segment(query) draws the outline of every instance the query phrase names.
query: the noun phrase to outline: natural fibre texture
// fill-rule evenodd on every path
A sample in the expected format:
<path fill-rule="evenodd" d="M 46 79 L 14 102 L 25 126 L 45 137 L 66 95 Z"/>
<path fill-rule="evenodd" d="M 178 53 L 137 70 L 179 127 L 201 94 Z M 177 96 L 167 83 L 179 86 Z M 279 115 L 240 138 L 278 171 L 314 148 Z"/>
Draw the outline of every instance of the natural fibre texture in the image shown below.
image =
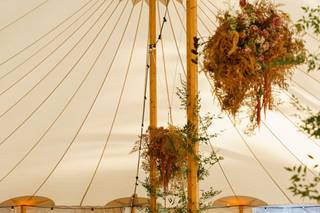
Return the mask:
<path fill-rule="evenodd" d="M 168 128 L 158 127 L 160 128 L 150 129 L 148 130 L 147 134 L 142 135 L 142 143 L 141 145 L 143 162 L 142 163 L 143 169 L 146 171 L 150 171 L 150 160 L 152 156 L 156 160 L 157 172 L 157 188 L 163 186 L 164 192 L 168 191 L 169 182 L 173 183 L 180 180 L 183 176 L 183 170 L 186 169 L 186 163 L 187 149 L 185 145 L 185 140 L 181 130 L 173 126 L 169 126 Z M 137 143 L 133 151 L 137 151 Z"/>
<path fill-rule="evenodd" d="M 271 109 L 275 105 L 273 94 L 275 88 L 286 89 L 288 85 L 287 80 L 291 78 L 294 68 L 305 61 L 305 50 L 303 41 L 299 39 L 295 31 L 290 30 L 290 20 L 289 15 L 277 9 L 279 8 L 270 1 L 262 0 L 250 4 L 243 0 L 240 3 L 241 10 L 232 14 L 228 11 L 218 16 L 219 24 L 214 35 L 210 37 L 203 47 L 203 58 L 204 72 L 209 75 L 214 87 L 214 92 L 220 102 L 222 110 L 236 116 L 242 106 L 249 108 L 250 121 L 253 127 L 259 126 L 261 119 L 261 110 Z"/>

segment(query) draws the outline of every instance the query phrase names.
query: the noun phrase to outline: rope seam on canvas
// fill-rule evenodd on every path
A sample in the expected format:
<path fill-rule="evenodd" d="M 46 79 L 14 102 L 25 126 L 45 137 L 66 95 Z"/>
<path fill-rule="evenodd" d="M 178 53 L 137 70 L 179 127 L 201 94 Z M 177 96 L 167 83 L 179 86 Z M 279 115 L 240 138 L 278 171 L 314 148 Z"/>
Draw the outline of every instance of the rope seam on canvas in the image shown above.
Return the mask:
<path fill-rule="evenodd" d="M 316 79 L 315 77 L 311 75 L 307 72 L 303 70 L 299 67 L 298 66 L 298 70 L 306 75 L 310 78 L 312 79 L 319 84 L 320 84 L 320 80 Z"/>
<path fill-rule="evenodd" d="M 37 146 L 37 145 L 41 143 L 42 140 L 51 129 L 58 120 L 63 114 L 76 95 L 87 78 L 92 71 L 97 61 L 101 55 L 103 50 L 104 50 L 106 45 L 109 41 L 114 30 L 113 30 L 100 51 L 94 62 L 90 68 L 88 72 L 83 79 L 80 84 L 66 104 L 62 110 L 58 115 L 56 118 L 50 125 L 37 141 L 29 150 L 24 156 L 23 158 L 19 160 L 11 170 L 4 176 L 0 179 L 0 183 L 1 182 L 13 172 L 29 155 Z M 113 12 L 108 18 L 108 20 L 106 21 L 104 26 L 102 27 L 100 32 L 102 32 L 102 30 L 106 24 L 110 19 L 113 14 Z M 96 39 L 94 39 L 90 46 L 93 44 Z M 119 21 L 117 21 L 115 25 L 116 26 Z M 119 6 L 119 2 L 116 7 L 116 8 Z M 116 11 L 116 9 L 115 9 L 112 11 Z"/>
<path fill-rule="evenodd" d="M 159 36 L 161 45 L 163 66 L 164 76 L 165 83 L 166 87 L 167 99 L 169 111 L 169 122 L 167 123 L 173 124 L 172 111 L 172 106 L 170 101 L 169 92 L 168 78 L 167 73 L 167 69 L 165 55 L 164 43 L 162 37 L 162 32 L 159 33 L 161 33 Z M 157 1 L 158 15 L 158 19 L 159 25 L 163 26 L 163 24 L 161 24 L 160 15 L 160 6 L 159 1 Z M 170 2 L 171 1 L 169 1 L 166 6 L 166 11 L 168 10 L 168 6 Z M 165 15 L 163 18 L 163 20 L 166 20 L 166 12 Z M 165 23 L 165 21 L 162 22 Z M 163 27 L 162 28 L 163 30 Z"/>
<path fill-rule="evenodd" d="M 179 62 L 179 58 L 177 58 L 177 60 L 175 62 L 174 77 L 172 82 L 173 88 L 172 86 L 171 98 L 171 102 L 173 103 L 175 98 L 176 82 L 178 70 L 178 67 L 180 63 Z M 180 32 L 178 48 L 180 48 L 182 46 L 183 38 L 183 31 L 181 30 Z M 183 23 L 181 20 L 181 18 L 176 6 L 175 1 L 172 1 L 176 12 L 178 14 L 178 18 L 179 18 L 181 23 Z M 185 18 L 185 13 L 183 13 L 183 18 Z M 183 28 L 184 26 L 185 25 L 181 24 L 182 26 Z"/>
<path fill-rule="evenodd" d="M 16 70 L 24 64 L 31 58 L 48 46 L 53 42 L 61 35 L 65 32 L 79 20 L 83 17 L 84 17 L 87 12 L 89 12 L 92 7 L 96 5 L 99 0 L 95 0 L 97 1 L 92 5 L 83 13 L 75 20 L 70 24 L 62 31 L 58 34 L 52 39 L 36 51 L 33 53 L 22 62 L 17 65 L 6 73 L 0 77 L 0 81 L 1 80 Z M 64 44 L 68 39 L 67 37 L 62 43 Z M 52 51 L 49 55 L 49 56 L 45 57 L 46 58 L 50 56 L 52 55 L 53 52 Z"/>
<path fill-rule="evenodd" d="M 229 114 L 227 114 L 227 116 L 229 120 L 233 126 L 237 133 L 240 137 L 247 148 L 253 157 L 260 166 L 270 179 L 273 183 L 286 198 L 290 203 L 294 203 L 293 202 L 280 186 L 275 179 L 262 163 L 257 156 L 253 151 L 246 140 L 245 139 L 238 128 L 234 123 L 231 118 Z M 206 76 L 207 80 L 210 86 L 213 87 L 213 86 L 207 75 Z"/>
<path fill-rule="evenodd" d="M 108 143 L 115 123 L 118 113 L 119 108 L 121 103 L 127 81 L 127 79 L 131 66 L 132 59 L 137 38 L 137 36 L 141 19 L 142 9 L 143 4 L 141 4 L 139 16 L 134 37 L 134 42 L 133 42 L 129 60 L 128 64 L 124 81 L 121 90 L 120 95 L 113 118 L 111 124 L 103 149 L 97 165 L 95 169 L 92 177 L 84 193 L 80 203 L 80 206 L 82 206 L 85 199 L 89 190 L 90 189 L 94 179 L 100 166 L 105 153 L 106 149 Z M 119 44 L 122 44 L 121 43 L 123 39 L 131 18 L 133 11 L 134 7 L 133 5 L 124 31 Z M 120 46 L 121 45 L 119 45 L 117 50 L 119 50 Z M 116 56 L 118 52 L 118 51 L 115 55 Z"/>
<path fill-rule="evenodd" d="M 33 42 L 28 45 L 11 56 L 0 63 L 0 66 L 6 63 L 13 58 L 20 54 L 27 49 L 32 46 L 43 38 L 45 37 L 56 29 L 71 18 L 86 6 L 91 2 L 94 0 L 89 0 L 88 2 L 81 7 L 74 13 L 66 19 L 61 22 L 45 34 L 40 37 Z"/>
<path fill-rule="evenodd" d="M 33 196 L 35 196 L 40 190 L 48 180 L 54 172 L 58 166 L 62 161 L 71 147 L 77 137 L 89 115 L 97 99 L 106 80 L 109 73 L 110 69 L 109 69 L 106 74 L 101 85 L 100 86 L 98 93 L 95 97 L 93 102 L 90 107 L 90 108 L 81 124 L 71 142 L 61 157 L 58 162 L 53 169 L 45 179 L 40 185 L 37 189 L 32 195 Z M 95 63 L 96 63 L 99 57 L 102 53 L 106 46 L 106 42 L 100 52 L 98 57 L 96 58 Z M 127 5 L 128 1 L 127 2 L 123 9 L 121 14 L 120 15 L 118 20 L 120 20 Z M 108 19 L 109 20 L 116 10 L 114 9 Z M 113 28 L 115 29 L 118 23 L 118 21 Z M 120 1 L 119 0 L 116 9 L 120 3 Z M 103 29 L 108 21 L 104 24 Z M 111 33 L 110 35 L 109 39 L 111 37 Z M 90 68 L 92 69 L 94 65 Z"/>
<path fill-rule="evenodd" d="M 88 49 L 81 55 L 81 56 L 69 71 L 63 78 L 59 83 L 41 103 L 41 104 L 36 107 L 22 123 L 18 126 L 6 137 L 0 142 L 0 146 L 7 141 L 7 139 L 11 137 L 19 128 L 25 124 L 27 120 L 31 118 L 38 110 L 51 96 L 56 90 L 63 82 L 69 75 L 73 70 L 74 68 L 80 61 L 87 51 Z M 6 113 L 19 103 L 19 102 L 34 90 L 38 84 L 39 85 L 43 80 L 42 78 L 37 84 L 33 86 L 31 90 L 28 91 L 25 95 L 20 98 L 18 102 L 17 102 L 4 113 L 3 112 L 0 116 L 0 119 Z M 80 39 L 77 43 L 67 54 L 67 55 L 71 53 L 74 49 L 90 31 L 95 25 L 95 22 L 89 29 Z M 105 10 L 96 21 L 97 22 L 102 17 L 104 13 L 111 5 L 111 3 L 115 0 L 112 0 L 108 6 Z M 65 55 L 60 62 L 61 62 L 65 59 L 66 55 Z M 50 71 L 54 70 L 54 69 L 58 64 L 57 65 Z M 47 74 L 45 77 L 48 76 Z"/>
<path fill-rule="evenodd" d="M 90 15 L 86 21 L 82 24 L 71 34 L 61 43 L 54 49 L 44 58 L 39 62 L 31 69 L 7 88 L 4 90 L 0 92 L 0 95 L 2 95 L 15 86 L 33 72 L 54 53 L 61 47 L 65 44 L 67 40 L 68 40 L 88 21 L 101 6 L 102 5 L 106 2 L 104 0 L 99 6 L 94 12 L 94 13 Z M 49 71 L 39 82 L 40 82 L 44 79 L 61 63 L 70 53 L 73 49 L 70 49 L 72 50 L 65 55 L 64 55 L 60 61 L 52 68 Z M 77 42 L 76 45 L 75 44 L 74 49 L 78 44 Z M 0 116 L 1 117 L 3 114 L 0 115 Z"/>
<path fill-rule="evenodd" d="M 303 161 L 298 158 L 298 156 L 293 153 L 285 144 L 272 130 L 262 119 L 263 126 L 264 125 L 273 136 L 287 151 L 288 152 L 302 165 L 307 167 L 307 169 L 314 177 L 317 177 L 317 174 L 312 170 L 308 167 L 306 165 Z"/>
<path fill-rule="evenodd" d="M 33 8 L 23 15 L 19 17 L 11 22 L 0 28 L 0 32 L 14 24 L 25 17 L 26 16 L 30 14 L 42 6 L 50 0 L 46 0 L 44 1 L 35 7 Z"/>
<path fill-rule="evenodd" d="M 304 166 L 306 165 L 290 150 L 285 144 L 284 144 L 282 140 L 280 140 L 280 138 L 274 134 L 274 133 L 265 122 L 262 121 L 263 123 L 272 134 L 280 143 L 294 158 Z M 316 175 L 314 171 L 313 171 L 308 167 L 307 166 L 307 170 L 313 174 L 315 177 Z M 231 122 L 233 123 L 231 119 L 232 118 L 229 118 Z M 229 115 L 227 116 L 229 117 Z M 238 132 L 238 129 L 237 130 Z"/>
<path fill-rule="evenodd" d="M 295 84 L 299 87 L 304 91 L 306 92 L 311 96 L 320 102 L 320 98 L 316 96 L 306 89 L 299 83 L 293 79 L 292 78 L 292 82 L 294 82 L 294 84 Z"/>
<path fill-rule="evenodd" d="M 308 36 L 316 41 L 320 41 L 320 39 L 319 39 L 312 34 L 313 33 L 307 32 L 306 33 Z M 214 6 L 218 11 L 222 11 L 220 10 L 209 0 L 207 0 L 210 4 Z M 212 13 L 216 16 L 217 16 L 216 13 L 215 13 L 211 10 Z"/>
<path fill-rule="evenodd" d="M 183 62 L 182 57 L 179 50 L 177 41 L 175 33 L 173 27 L 171 18 L 169 10 L 168 11 L 168 15 L 170 28 L 173 36 L 174 38 L 175 47 L 176 47 L 180 62 L 183 70 L 184 76 L 186 76 L 186 71 L 184 66 L 182 66 Z"/>
<path fill-rule="evenodd" d="M 282 116 L 286 118 L 297 130 L 300 130 L 300 127 L 285 114 L 278 106 L 275 106 L 278 112 L 279 111 L 282 115 Z M 304 131 L 300 131 L 304 134 L 303 135 L 307 136 L 308 139 L 314 143 L 317 147 L 318 148 L 320 148 L 320 145 L 316 143 L 316 141 L 309 135 L 305 132 Z"/>

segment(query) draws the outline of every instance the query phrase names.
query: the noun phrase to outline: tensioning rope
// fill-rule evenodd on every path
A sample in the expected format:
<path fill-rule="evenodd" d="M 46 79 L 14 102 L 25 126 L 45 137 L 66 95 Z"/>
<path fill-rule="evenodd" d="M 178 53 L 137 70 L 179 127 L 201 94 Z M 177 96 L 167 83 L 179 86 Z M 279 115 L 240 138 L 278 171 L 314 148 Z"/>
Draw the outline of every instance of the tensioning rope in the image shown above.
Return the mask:
<path fill-rule="evenodd" d="M 13 58 L 25 51 L 25 50 L 29 48 L 35 44 L 39 41 L 41 40 L 55 30 L 74 16 L 85 7 L 91 2 L 93 1 L 91 0 L 89 1 L 81 7 L 79 9 L 66 19 L 61 22 L 45 34 L 40 37 L 28 45 L 11 56 L 0 63 L 0 66 L 6 63 L 12 59 Z"/>
<path fill-rule="evenodd" d="M 116 22 L 111 32 L 106 41 L 100 50 L 100 51 L 95 60 L 91 66 L 83 79 L 66 104 L 63 108 L 62 110 L 55 119 L 46 130 L 40 137 L 36 142 L 20 160 L 16 163 L 14 167 L 1 178 L 0 181 L 1 182 L 6 178 L 24 161 L 32 152 L 42 141 L 43 139 L 64 113 L 73 100 L 80 89 L 94 68 L 97 62 L 101 56 L 105 49 L 114 31 L 120 20 L 121 16 L 120 16 Z M 96 35 L 100 35 L 102 31 L 113 15 L 116 10 L 117 6 L 110 15 L 104 25 L 101 29 L 99 34 Z M 70 144 L 67 150 L 65 150 L 65 154 L 68 151 L 71 146 Z M 96 39 L 96 38 L 91 41 L 92 43 L 90 46 L 93 44 Z M 76 137 L 74 137 L 74 140 L 72 140 L 71 144 L 73 143 Z M 124 6 L 123 11 L 126 10 Z M 117 5 L 119 5 L 120 1 L 119 2 Z"/>
<path fill-rule="evenodd" d="M 40 52 L 45 48 L 51 44 L 53 42 L 60 36 L 69 29 L 88 12 L 89 12 L 92 7 L 96 5 L 99 0 L 98 0 L 85 11 L 76 19 L 70 24 L 62 31 L 53 38 L 48 42 L 36 51 L 29 56 L 24 60 L 13 68 L 11 69 L 0 77 L 0 81 L 1 80 L 10 74 L 15 71 L 20 67 L 26 63 L 27 61 Z M 69 37 L 62 42 L 63 44 L 67 41 Z M 49 55 L 49 56 L 53 54 L 53 52 L 52 51 Z M 71 34 L 73 34 L 72 32 Z"/>
<path fill-rule="evenodd" d="M 59 83 L 41 103 L 27 116 L 23 122 L 19 125 L 7 136 L 0 142 L 0 146 L 4 144 L 19 128 L 25 124 L 27 120 L 31 118 L 40 108 L 51 96 L 56 90 L 63 82 L 69 75 L 84 56 L 86 52 L 87 52 L 89 48 L 88 47 L 85 51 L 77 61 Z M 68 53 L 64 56 L 60 62 L 60 63 L 64 60 L 66 56 L 70 54 L 75 48 L 84 38 L 91 30 L 101 18 L 107 10 L 115 0 L 111 0 L 109 4 L 95 21 L 95 22 L 80 39 L 72 49 L 70 49 Z M 36 88 L 37 84 L 38 86 L 42 80 L 41 80 L 35 85 L 34 85 L 32 89 L 27 92 L 24 96 L 20 98 L 18 102 L 7 110 L 6 112 L 1 114 L 0 117 L 0 118 L 7 112 L 15 106 L 25 97 L 29 94 L 30 94 L 32 90 Z M 51 71 L 56 67 L 59 65 L 54 66 Z"/>

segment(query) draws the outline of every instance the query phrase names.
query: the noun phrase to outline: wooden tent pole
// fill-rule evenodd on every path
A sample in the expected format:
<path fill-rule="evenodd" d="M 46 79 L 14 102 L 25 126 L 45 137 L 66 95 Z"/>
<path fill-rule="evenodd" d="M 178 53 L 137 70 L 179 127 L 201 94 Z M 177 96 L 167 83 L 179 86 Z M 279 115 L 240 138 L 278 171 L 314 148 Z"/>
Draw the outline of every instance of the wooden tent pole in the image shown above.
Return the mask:
<path fill-rule="evenodd" d="M 192 138 L 193 137 L 198 134 L 198 119 L 197 106 L 198 84 L 198 78 L 197 55 L 197 45 L 195 41 L 197 40 L 197 0 L 187 0 L 187 15 L 186 13 L 187 21 L 187 95 L 187 116 L 188 124 L 192 125 L 194 132 L 190 134 Z M 193 153 L 189 153 L 188 158 L 188 170 L 189 168 L 188 177 L 188 212 L 194 213 L 198 212 L 198 208 L 199 190 L 197 172 L 198 174 L 198 163 L 195 157 L 195 153 L 197 156 L 199 149 L 199 143 L 193 143 L 189 136 L 189 143 L 192 147 Z"/>
<path fill-rule="evenodd" d="M 22 205 L 20 207 L 20 212 L 22 213 L 26 213 L 26 206 Z"/>
<path fill-rule="evenodd" d="M 244 211 L 244 206 L 239 206 L 239 213 L 243 213 L 244 212 L 243 209 Z"/>
<path fill-rule="evenodd" d="M 156 0 L 149 0 L 149 45 L 150 55 L 149 53 L 150 61 L 150 116 L 150 128 L 157 128 L 157 85 L 156 58 L 156 4 Z M 157 183 L 156 178 L 156 163 L 155 159 L 151 158 L 150 165 L 150 171 L 151 193 L 150 202 L 151 213 L 157 213 L 156 198 L 157 200 L 156 193 L 156 187 Z"/>

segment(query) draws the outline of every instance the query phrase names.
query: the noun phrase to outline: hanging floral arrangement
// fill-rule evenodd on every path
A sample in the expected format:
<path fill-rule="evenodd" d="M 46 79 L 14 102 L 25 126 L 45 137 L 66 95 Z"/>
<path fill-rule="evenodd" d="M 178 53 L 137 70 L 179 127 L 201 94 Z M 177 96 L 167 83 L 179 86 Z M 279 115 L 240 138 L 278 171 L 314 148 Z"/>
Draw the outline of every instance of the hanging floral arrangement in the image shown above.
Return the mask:
<path fill-rule="evenodd" d="M 146 134 L 142 135 L 142 157 L 144 160 L 142 164 L 144 171 L 150 171 L 150 160 L 153 156 L 156 162 L 157 172 L 157 179 L 158 187 L 163 187 L 165 193 L 166 191 L 167 193 L 169 182 L 172 183 L 182 178 L 184 170 L 186 169 L 186 162 L 187 150 L 185 146 L 185 141 L 184 136 L 180 129 L 171 125 L 167 128 L 162 127 L 151 129 L 150 127 Z M 137 149 L 137 143 L 134 150 L 135 152 Z"/>
<path fill-rule="evenodd" d="M 214 91 L 221 105 L 222 110 L 227 112 L 234 116 L 237 114 L 242 106 L 248 107 L 250 114 L 250 121 L 255 126 L 259 125 L 261 120 L 261 110 L 272 109 L 274 103 L 273 92 L 275 88 L 286 89 L 288 85 L 287 81 L 293 75 L 293 68 L 305 61 L 305 50 L 303 41 L 299 39 L 296 33 L 290 29 L 290 19 L 287 13 L 282 12 L 271 1 L 265 0 L 261 0 L 251 4 L 244 0 L 240 0 L 240 8 L 242 9 L 234 14 L 228 11 L 218 17 L 219 24 L 214 35 L 204 44 L 203 54 L 204 62 L 204 72 L 209 75 L 214 87 Z"/>

